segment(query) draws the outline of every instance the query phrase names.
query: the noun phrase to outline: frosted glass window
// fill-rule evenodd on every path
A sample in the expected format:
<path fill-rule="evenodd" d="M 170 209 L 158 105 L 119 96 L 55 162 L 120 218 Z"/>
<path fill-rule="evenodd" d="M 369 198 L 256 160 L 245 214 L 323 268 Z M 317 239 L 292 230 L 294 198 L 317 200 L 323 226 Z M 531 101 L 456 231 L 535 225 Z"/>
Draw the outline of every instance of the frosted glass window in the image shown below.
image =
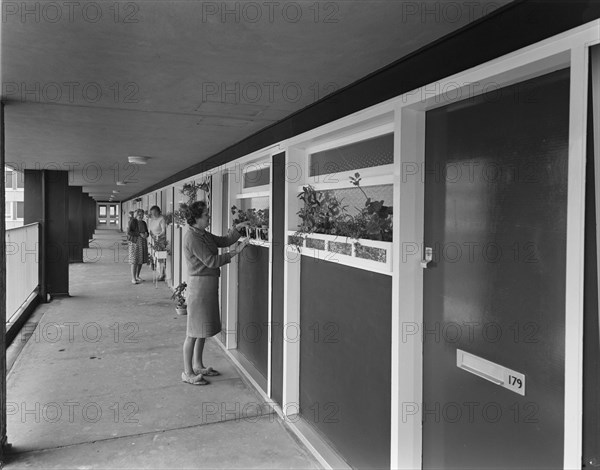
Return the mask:
<path fill-rule="evenodd" d="M 393 133 L 377 137 L 319 152 L 310 155 L 310 176 L 315 176 L 357 170 L 364 168 L 370 168 L 394 163 L 393 162 L 393 148 L 394 142 Z"/>
<path fill-rule="evenodd" d="M 244 173 L 244 188 L 251 188 L 270 184 L 270 168 L 271 167 L 267 166 L 262 168 L 258 168 Z"/>

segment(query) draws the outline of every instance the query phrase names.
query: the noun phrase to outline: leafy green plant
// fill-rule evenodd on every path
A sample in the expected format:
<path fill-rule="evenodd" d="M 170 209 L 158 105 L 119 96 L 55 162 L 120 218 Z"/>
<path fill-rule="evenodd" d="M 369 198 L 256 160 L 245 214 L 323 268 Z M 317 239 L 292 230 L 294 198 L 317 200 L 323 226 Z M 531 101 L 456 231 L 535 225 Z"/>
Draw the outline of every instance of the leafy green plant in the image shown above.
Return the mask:
<path fill-rule="evenodd" d="M 201 183 L 197 183 L 193 181 L 189 183 L 185 183 L 181 191 L 182 194 L 188 197 L 188 205 L 197 200 L 197 193 L 199 189 L 208 193 L 210 192 L 210 186 L 207 179 Z"/>
<path fill-rule="evenodd" d="M 267 207 L 266 209 L 262 209 L 257 211 L 258 223 L 258 227 L 262 227 L 265 228 L 269 226 L 269 210 Z"/>
<path fill-rule="evenodd" d="M 366 199 L 364 208 L 361 209 L 358 215 L 354 216 L 354 231 L 357 227 L 364 235 L 359 238 L 387 241 L 392 241 L 393 237 L 393 207 L 384 205 L 384 201 L 374 201 L 370 199 L 360 185 L 361 178 L 359 173 L 355 173 L 354 177 L 350 177 L 350 182 L 362 192 Z"/>
<path fill-rule="evenodd" d="M 339 234 L 339 228 L 340 224 L 347 216 L 345 213 L 346 207 L 342 206 L 342 202 L 330 191 L 317 191 L 310 185 L 303 187 L 303 191 L 297 196 L 304 203 L 298 214 L 301 220 L 298 232 L 303 233 Z"/>
<path fill-rule="evenodd" d="M 249 228 L 254 229 L 256 228 L 261 229 L 267 228 L 269 224 L 269 209 L 258 209 L 250 208 L 245 211 L 234 206 L 231 207 L 231 212 L 233 216 L 233 223 L 236 225 L 240 223 L 247 222 L 249 223 Z M 241 230 L 242 235 L 246 235 L 246 229 Z"/>
<path fill-rule="evenodd" d="M 168 244 L 167 240 L 163 237 L 157 237 L 153 235 L 152 234 L 153 242 L 153 246 L 155 251 L 165 251 L 169 252 L 168 248 Z"/>
<path fill-rule="evenodd" d="M 173 219 L 176 224 L 180 225 L 184 225 L 187 223 L 186 216 L 186 211 L 188 207 L 188 204 L 184 203 L 180 203 L 179 205 L 179 209 L 175 210 L 173 213 Z"/>
<path fill-rule="evenodd" d="M 190 183 L 186 183 L 180 191 L 182 194 L 188 198 L 187 202 L 179 203 L 179 209 L 173 212 L 173 220 L 179 225 L 184 225 L 187 223 L 185 215 L 187 209 L 191 204 L 197 200 L 197 195 L 198 189 L 207 192 L 207 200 L 210 201 L 210 187 L 209 180 L 207 179 L 200 183 L 197 183 L 193 181 Z"/>
<path fill-rule="evenodd" d="M 172 295 L 171 294 L 171 299 L 175 301 L 177 307 L 180 308 L 186 307 L 185 291 L 187 287 L 187 283 L 185 282 L 181 282 L 175 289 Z"/>
<path fill-rule="evenodd" d="M 387 241 L 392 241 L 393 235 L 393 211 L 391 206 L 386 206 L 383 201 L 375 201 L 367 195 L 360 185 L 361 178 L 359 172 L 350 178 L 351 183 L 361 191 L 365 197 L 365 206 L 357 209 L 358 213 L 353 216 L 347 213 L 347 209 L 332 191 L 317 191 L 310 185 L 304 187 L 298 197 L 304 203 L 298 214 L 301 220 L 296 235 L 310 233 L 318 233 L 334 235 L 357 239 L 367 239 Z M 293 243 L 290 239 L 290 243 L 298 246 L 302 244 L 301 238 L 299 243 Z"/>

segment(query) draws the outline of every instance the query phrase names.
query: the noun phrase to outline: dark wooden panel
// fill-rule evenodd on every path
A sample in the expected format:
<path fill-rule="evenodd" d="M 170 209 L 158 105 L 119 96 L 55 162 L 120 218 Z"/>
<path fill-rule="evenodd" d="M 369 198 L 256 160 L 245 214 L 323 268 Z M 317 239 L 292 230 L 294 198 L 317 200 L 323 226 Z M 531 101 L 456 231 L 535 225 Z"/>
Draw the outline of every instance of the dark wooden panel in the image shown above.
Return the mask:
<path fill-rule="evenodd" d="M 267 378 L 268 356 L 268 280 L 269 258 L 268 248 L 250 245 L 239 255 L 238 290 L 238 324 L 237 333 L 238 349 L 256 368 L 263 377 Z"/>
<path fill-rule="evenodd" d="M 513 2 L 493 12 L 488 16 L 428 45 L 417 51 L 342 89 L 241 141 L 206 160 L 177 173 L 133 195 L 131 199 L 219 166 L 253 152 L 407 92 L 555 35 L 600 17 L 600 3 L 596 0 L 522 0 Z"/>
<path fill-rule="evenodd" d="M 68 172 L 64 171 L 36 170 L 25 170 L 25 183 L 24 198 L 25 202 L 24 223 L 41 222 L 40 241 L 40 257 L 44 257 L 40 265 L 41 272 L 40 279 L 42 286 L 42 295 L 46 292 L 56 295 L 63 295 L 68 294 L 69 282 L 69 257 L 68 182 Z"/>
<path fill-rule="evenodd" d="M 72 186 L 68 187 L 69 205 L 69 262 L 83 262 L 83 249 L 82 238 L 83 229 L 82 194 L 82 188 L 79 186 Z"/>
<path fill-rule="evenodd" d="M 593 82 L 590 75 L 590 83 L 588 113 L 586 188 L 585 254 L 584 301 L 583 371 L 583 468 L 598 468 L 600 464 L 600 333 L 598 301 L 597 247 L 595 239 L 598 235 L 596 225 L 594 143 L 592 104 L 593 91 L 591 86 Z M 600 120 L 600 115 L 595 117 Z"/>
<path fill-rule="evenodd" d="M 424 272 L 423 418 L 423 468 L 503 469 L 518 468 L 556 469 L 563 466 L 566 248 L 567 186 L 569 109 L 569 70 L 563 70 L 503 89 L 493 97 L 484 96 L 428 111 L 426 122 L 425 246 L 434 248 L 434 261 Z M 525 374 L 525 397 L 456 367 L 457 348 Z"/>
<path fill-rule="evenodd" d="M 46 176 L 46 277 L 48 292 L 54 295 L 61 295 L 68 294 L 69 288 L 69 269 L 68 242 L 69 238 L 68 201 L 68 171 L 51 171 L 45 170 Z"/>
<path fill-rule="evenodd" d="M 273 175 L 272 188 L 272 271 L 272 307 L 271 380 L 271 396 L 277 403 L 282 404 L 283 384 L 283 351 L 284 291 L 285 235 L 286 231 L 285 222 L 285 169 L 286 153 L 281 153 L 273 157 L 273 164 L 272 171 Z"/>
<path fill-rule="evenodd" d="M 353 468 L 390 468 L 391 335 L 391 277 L 347 266 L 303 256 L 301 263 L 301 290 L 300 405 L 301 415 L 326 437 Z"/>

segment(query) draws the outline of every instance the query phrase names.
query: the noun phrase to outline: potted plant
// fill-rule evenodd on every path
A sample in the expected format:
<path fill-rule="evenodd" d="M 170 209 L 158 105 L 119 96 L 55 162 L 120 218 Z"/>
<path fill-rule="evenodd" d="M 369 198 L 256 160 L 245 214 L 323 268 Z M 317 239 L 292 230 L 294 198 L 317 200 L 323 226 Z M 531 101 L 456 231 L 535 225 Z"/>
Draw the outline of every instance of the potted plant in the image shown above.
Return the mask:
<path fill-rule="evenodd" d="M 269 208 L 265 209 L 262 209 L 257 212 L 257 214 L 259 221 L 259 226 L 257 229 L 258 235 L 258 239 L 265 241 L 268 241 L 269 237 Z"/>
<path fill-rule="evenodd" d="M 372 201 L 360 186 L 361 177 L 359 173 L 355 173 L 355 176 L 350 178 L 351 183 L 361 191 L 366 199 L 365 206 L 355 218 L 360 223 L 364 226 L 364 230 L 360 238 L 392 242 L 393 238 L 393 228 L 392 224 L 393 218 L 393 208 L 390 206 L 385 206 L 383 201 Z"/>
<path fill-rule="evenodd" d="M 153 241 L 153 245 L 154 255 L 155 259 L 166 259 L 168 254 L 169 254 L 168 249 L 168 243 L 166 239 L 162 237 L 157 237 L 153 235 L 152 237 Z"/>
<path fill-rule="evenodd" d="M 176 311 L 178 315 L 187 315 L 187 307 L 186 300 L 184 295 L 187 285 L 185 282 L 181 282 L 175 289 L 171 297 L 175 301 L 176 307 Z"/>
<path fill-rule="evenodd" d="M 241 210 L 234 205 L 231 208 L 231 212 L 233 216 L 233 221 L 234 225 L 248 221 L 248 217 L 245 211 Z M 248 232 L 244 226 L 240 230 L 241 235 L 244 236 L 248 236 Z"/>

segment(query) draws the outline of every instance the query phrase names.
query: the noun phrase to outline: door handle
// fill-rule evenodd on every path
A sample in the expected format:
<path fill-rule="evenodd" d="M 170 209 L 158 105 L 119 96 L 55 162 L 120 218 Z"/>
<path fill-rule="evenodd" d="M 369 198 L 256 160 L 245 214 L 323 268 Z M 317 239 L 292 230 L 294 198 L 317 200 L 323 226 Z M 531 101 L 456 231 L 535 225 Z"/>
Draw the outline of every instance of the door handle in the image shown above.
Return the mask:
<path fill-rule="evenodd" d="M 428 268 L 428 264 L 432 261 L 433 257 L 433 249 L 430 247 L 426 247 L 425 250 L 425 256 L 421 261 L 421 266 L 424 270 Z"/>

